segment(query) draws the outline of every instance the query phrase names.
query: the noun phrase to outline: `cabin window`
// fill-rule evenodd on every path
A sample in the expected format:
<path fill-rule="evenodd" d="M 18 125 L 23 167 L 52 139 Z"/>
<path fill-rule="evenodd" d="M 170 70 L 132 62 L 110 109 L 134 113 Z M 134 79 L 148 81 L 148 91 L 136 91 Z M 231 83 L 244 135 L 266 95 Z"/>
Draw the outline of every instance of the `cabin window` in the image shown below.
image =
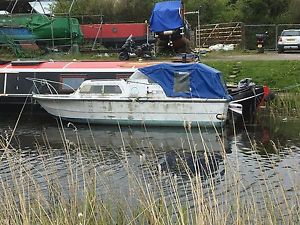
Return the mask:
<path fill-rule="evenodd" d="M 130 74 L 116 74 L 115 78 L 118 79 L 127 79 L 132 75 Z"/>
<path fill-rule="evenodd" d="M 80 93 L 89 94 L 101 94 L 102 92 L 103 87 L 102 85 L 98 86 L 100 85 L 84 85 L 82 88 L 81 86 Z"/>
<path fill-rule="evenodd" d="M 104 88 L 103 93 L 106 94 L 120 94 L 122 93 L 121 88 L 117 85 L 105 85 Z"/>
<path fill-rule="evenodd" d="M 174 93 L 189 93 L 190 91 L 190 73 L 186 72 L 175 72 L 174 77 Z"/>
<path fill-rule="evenodd" d="M 90 93 L 91 89 L 91 86 L 90 85 L 86 85 L 80 88 L 80 93 Z"/>
<path fill-rule="evenodd" d="M 80 93 L 87 94 L 120 94 L 122 93 L 121 88 L 117 85 L 86 85 L 82 87 L 81 86 Z"/>
<path fill-rule="evenodd" d="M 72 87 L 75 90 L 79 88 L 82 82 L 85 80 L 86 76 L 82 75 L 63 75 L 65 76 L 61 76 L 61 83 L 64 83 L 61 86 L 61 91 L 66 92 L 72 91 Z M 64 84 L 66 85 L 63 85 Z"/>
<path fill-rule="evenodd" d="M 101 85 L 93 85 L 91 88 L 90 93 L 95 94 L 102 94 L 103 92 L 103 86 Z"/>

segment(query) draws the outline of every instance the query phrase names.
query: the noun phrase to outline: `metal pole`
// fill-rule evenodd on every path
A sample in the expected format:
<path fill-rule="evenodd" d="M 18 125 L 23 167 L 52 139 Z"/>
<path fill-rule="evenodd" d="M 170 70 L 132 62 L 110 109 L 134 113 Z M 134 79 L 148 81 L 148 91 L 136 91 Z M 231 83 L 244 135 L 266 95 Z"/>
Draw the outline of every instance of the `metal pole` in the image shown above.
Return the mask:
<path fill-rule="evenodd" d="M 68 16 L 69 27 L 70 35 L 70 40 L 71 50 L 73 46 L 72 33 L 72 32 L 71 27 L 72 29 L 71 22 L 71 17 L 70 19 L 71 15 L 71 11 L 73 7 L 73 5 L 76 0 L 72 0 L 72 2 L 69 9 Z"/>
<path fill-rule="evenodd" d="M 201 39 L 200 24 L 200 10 L 196 11 L 198 12 L 197 15 L 198 19 L 197 17 L 198 21 L 198 27 L 199 37 L 197 38 L 199 38 L 198 42 L 199 46 L 199 53 L 200 51 L 201 43 Z"/>
<path fill-rule="evenodd" d="M 197 14 L 197 29 L 195 30 L 199 29 L 200 25 L 200 20 L 199 9 L 198 11 L 186 12 L 185 11 L 184 15 L 188 15 Z M 201 43 L 198 41 L 198 43 L 194 43 L 196 44 Z M 196 42 L 197 42 L 197 38 L 196 37 Z M 200 44 L 199 44 L 199 48 L 200 48 Z M 197 31 L 196 34 L 197 36 Z"/>
<path fill-rule="evenodd" d="M 275 28 L 275 49 L 277 52 L 278 48 L 277 44 L 278 38 L 278 23 Z"/>
<path fill-rule="evenodd" d="M 41 0 L 38 0 L 39 3 L 42 9 L 44 14 L 46 14 L 43 6 L 40 1 Z"/>
<path fill-rule="evenodd" d="M 69 12 L 69 16 L 73 7 L 73 3 L 74 4 L 76 0 L 73 0 L 70 6 L 69 10 L 68 14 Z"/>
<path fill-rule="evenodd" d="M 197 45 L 198 43 L 199 51 L 200 49 L 201 42 L 200 38 L 201 40 L 200 29 L 200 9 L 196 11 L 187 12 L 183 13 L 186 15 L 197 14 L 197 28 L 199 32 L 199 39 Z M 201 9 L 201 6 L 200 7 Z"/>
<path fill-rule="evenodd" d="M 51 31 L 52 45 L 53 50 L 54 52 L 55 44 L 54 35 L 54 31 L 53 27 L 54 17 L 52 16 L 50 17 L 51 23 Z"/>
<path fill-rule="evenodd" d="M 4 81 L 3 94 L 5 95 L 6 94 L 7 84 L 7 73 L 5 73 L 4 77 Z"/>
<path fill-rule="evenodd" d="M 18 2 L 18 0 L 16 0 L 11 10 L 11 14 L 12 14 Z"/>
<path fill-rule="evenodd" d="M 95 50 L 96 43 L 99 35 L 100 31 L 102 32 L 102 27 L 103 21 L 102 17 L 103 19 L 102 13 L 101 11 L 101 22 L 99 27 L 95 38 L 94 41 L 92 48 L 92 50 Z"/>
<path fill-rule="evenodd" d="M 146 40 L 147 46 L 149 43 L 149 29 L 148 22 L 149 21 L 145 20 L 146 30 Z"/>

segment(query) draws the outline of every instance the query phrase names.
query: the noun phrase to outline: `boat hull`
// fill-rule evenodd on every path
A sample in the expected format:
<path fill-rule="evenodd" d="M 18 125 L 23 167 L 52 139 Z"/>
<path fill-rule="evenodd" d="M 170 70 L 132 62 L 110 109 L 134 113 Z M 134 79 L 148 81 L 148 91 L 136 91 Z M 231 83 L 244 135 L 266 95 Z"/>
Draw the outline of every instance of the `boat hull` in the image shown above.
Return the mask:
<path fill-rule="evenodd" d="M 243 120 L 244 120 L 248 122 L 254 121 L 252 120 L 255 119 L 255 115 L 259 107 L 263 102 L 265 94 L 264 91 L 264 87 L 262 86 L 252 86 L 250 87 L 242 88 L 236 91 L 232 91 L 232 93 L 229 89 L 229 92 L 233 98 L 232 104 L 233 103 L 238 103 L 242 105 L 243 106 L 243 110 L 242 114 L 243 116 Z M 240 115 L 236 115 L 237 119 L 241 117 Z"/>
<path fill-rule="evenodd" d="M 117 99 L 104 100 L 98 99 L 75 99 L 61 98 L 56 100 L 52 98 L 47 98 L 47 96 L 33 96 L 47 112 L 53 115 L 69 121 L 85 123 L 106 124 L 146 125 L 157 126 L 196 126 L 200 125 L 211 126 L 223 126 L 225 122 L 229 103 L 225 100 L 188 100 L 184 99 L 179 101 L 173 100 L 156 100 L 138 99 L 136 98 L 123 100 Z"/>

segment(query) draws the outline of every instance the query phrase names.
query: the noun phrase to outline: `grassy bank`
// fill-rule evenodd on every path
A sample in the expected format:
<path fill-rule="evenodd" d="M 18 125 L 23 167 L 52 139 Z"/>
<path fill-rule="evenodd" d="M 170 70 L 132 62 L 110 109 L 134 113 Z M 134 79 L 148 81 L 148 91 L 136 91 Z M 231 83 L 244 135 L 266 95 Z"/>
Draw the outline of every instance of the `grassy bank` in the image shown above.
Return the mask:
<path fill-rule="evenodd" d="M 226 82 L 237 82 L 241 79 L 248 77 L 252 79 L 255 83 L 260 84 L 268 85 L 270 88 L 288 91 L 295 92 L 300 92 L 300 65 L 299 61 L 235 61 L 214 61 L 204 60 L 204 64 L 205 63 L 221 71 L 224 75 Z"/>

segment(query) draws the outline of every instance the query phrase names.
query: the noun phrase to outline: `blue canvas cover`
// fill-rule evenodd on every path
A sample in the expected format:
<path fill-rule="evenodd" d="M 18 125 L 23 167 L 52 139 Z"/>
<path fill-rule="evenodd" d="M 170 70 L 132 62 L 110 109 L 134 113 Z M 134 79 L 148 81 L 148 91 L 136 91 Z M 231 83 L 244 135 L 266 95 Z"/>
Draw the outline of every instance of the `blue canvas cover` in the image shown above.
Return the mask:
<path fill-rule="evenodd" d="M 231 98 L 223 84 L 221 72 L 215 69 L 201 63 L 163 63 L 143 68 L 138 69 L 141 72 L 153 81 L 159 84 L 163 89 L 165 93 L 168 97 L 177 97 L 194 98 L 217 99 L 226 99 L 230 100 Z M 179 91 L 182 87 L 184 88 L 186 81 L 188 81 L 188 88 L 183 91 Z M 181 85 L 181 80 L 183 84 Z"/>
<path fill-rule="evenodd" d="M 160 2 L 156 3 L 152 12 L 152 14 L 150 18 L 150 30 L 153 32 L 160 32 L 164 31 L 177 29 L 181 27 L 183 27 L 183 21 L 180 15 L 181 3 L 181 1 L 177 0 L 179 1 L 168 1 Z"/>

